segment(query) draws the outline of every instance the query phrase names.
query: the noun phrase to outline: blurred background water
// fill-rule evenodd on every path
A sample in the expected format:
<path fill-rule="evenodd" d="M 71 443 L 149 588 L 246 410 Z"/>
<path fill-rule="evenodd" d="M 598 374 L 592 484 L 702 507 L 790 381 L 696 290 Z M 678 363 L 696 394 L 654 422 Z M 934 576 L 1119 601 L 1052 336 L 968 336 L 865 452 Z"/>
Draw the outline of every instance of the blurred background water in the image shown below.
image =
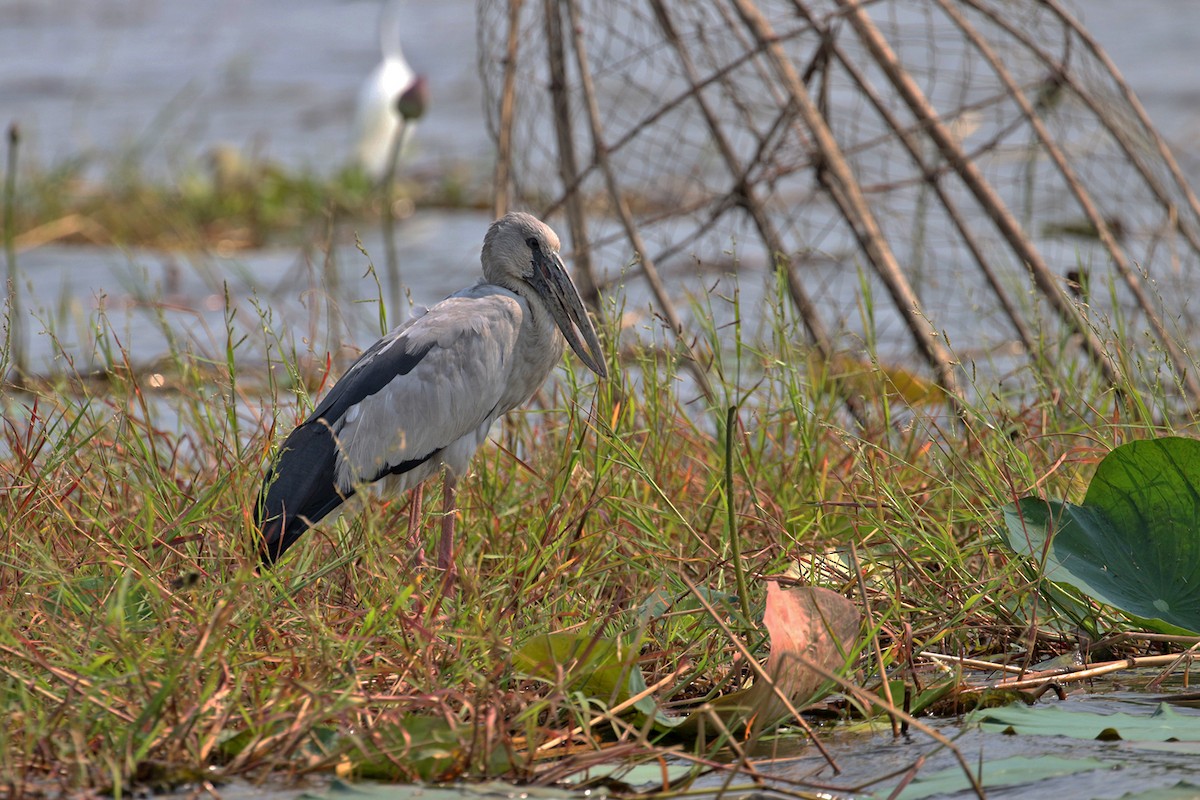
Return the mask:
<path fill-rule="evenodd" d="M 354 104 L 359 85 L 379 60 L 379 0 L 218 0 L 206 4 L 161 0 L 9 0 L 0 5 L 0 121 L 22 127 L 22 163 L 45 169 L 83 157 L 98 165 L 126 156 L 165 181 L 203 165 L 215 148 L 230 146 L 254 159 L 329 175 L 345 166 L 350 156 Z M 20 265 L 34 315 L 31 366 L 41 371 L 66 352 L 83 369 L 94 359 L 92 314 L 102 306 L 137 357 L 152 360 L 168 347 L 161 319 L 218 349 L 223 337 L 224 289 L 250 314 L 256 304 L 295 325 L 300 348 L 336 347 L 326 332 L 336 313 L 351 341 L 367 342 L 378 333 L 378 313 L 357 304 L 374 302 L 379 290 L 352 235 L 333 245 L 342 309 L 332 311 L 318 296 L 332 274 L 323 255 L 303 246 L 274 246 L 230 255 L 50 245 L 20 253 Z M 1155 0 L 1134 4 L 1113 0 L 1087 0 L 1077 10 L 1132 84 L 1194 180 L 1200 166 L 1200 4 Z M 469 0 L 410 1 L 403 48 L 414 69 L 428 76 L 432 98 L 405 167 L 427 171 L 490 168 L 492 148 L 485 122 L 473 1 Z M 479 244 L 489 216 L 479 211 L 421 211 L 400 225 L 405 281 L 416 303 L 431 303 L 476 279 Z M 353 228 L 371 261 L 380 262 L 384 248 L 378 227 L 364 224 Z M 765 280 L 742 281 L 745 302 L 761 302 Z M 607 274 L 620 273 L 622 254 L 611 254 Z M 848 293 L 859 287 L 853 275 L 844 277 Z"/>

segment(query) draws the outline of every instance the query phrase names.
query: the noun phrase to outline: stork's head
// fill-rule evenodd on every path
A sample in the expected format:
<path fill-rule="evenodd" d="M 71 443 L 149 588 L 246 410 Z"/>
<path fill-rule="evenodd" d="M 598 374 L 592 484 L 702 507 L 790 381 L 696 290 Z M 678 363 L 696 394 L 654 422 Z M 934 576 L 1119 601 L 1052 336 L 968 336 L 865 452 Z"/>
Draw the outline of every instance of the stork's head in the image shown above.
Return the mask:
<path fill-rule="evenodd" d="M 577 290 L 567 272 L 559 254 L 560 242 L 553 230 L 532 215 L 514 211 L 494 222 L 485 236 L 481 258 L 484 276 L 489 282 L 519 293 L 530 302 L 540 302 L 549 311 L 570 347 L 588 367 L 602 378 L 608 378 L 598 339 Z"/>

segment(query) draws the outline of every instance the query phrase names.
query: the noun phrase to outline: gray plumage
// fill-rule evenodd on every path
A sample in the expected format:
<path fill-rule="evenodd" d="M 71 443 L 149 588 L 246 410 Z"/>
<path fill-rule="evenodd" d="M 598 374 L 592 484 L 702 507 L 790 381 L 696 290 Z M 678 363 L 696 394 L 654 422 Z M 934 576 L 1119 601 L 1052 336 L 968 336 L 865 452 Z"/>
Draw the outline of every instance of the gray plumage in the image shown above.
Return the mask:
<path fill-rule="evenodd" d="M 263 563 L 271 564 L 307 530 L 365 485 L 381 483 L 385 489 L 398 492 L 413 488 L 445 467 L 448 481 L 461 477 L 495 421 L 530 398 L 560 361 L 567 343 L 600 378 L 607 377 L 596 334 L 559 256 L 559 239 L 549 227 L 527 213 L 511 213 L 493 223 L 486 234 L 482 253 L 483 279 L 401 325 L 369 347 L 321 401 L 311 415 L 286 438 L 265 481 L 256 508 Z"/>

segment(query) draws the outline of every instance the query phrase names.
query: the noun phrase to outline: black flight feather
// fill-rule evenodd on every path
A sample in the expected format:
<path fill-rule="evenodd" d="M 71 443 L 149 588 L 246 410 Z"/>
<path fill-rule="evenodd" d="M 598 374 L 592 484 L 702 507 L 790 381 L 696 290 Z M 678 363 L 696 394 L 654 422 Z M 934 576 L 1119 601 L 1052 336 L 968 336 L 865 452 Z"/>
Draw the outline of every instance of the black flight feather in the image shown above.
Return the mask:
<path fill-rule="evenodd" d="M 342 492 L 337 485 L 336 470 L 339 445 L 336 433 L 341 429 L 343 416 L 352 408 L 384 388 L 396 377 L 410 373 L 435 345 L 430 342 L 411 350 L 403 329 L 381 339 L 365 351 L 328 393 L 307 420 L 288 435 L 267 475 L 255 508 L 255 520 L 261 532 L 260 553 L 262 564 L 271 565 L 308 529 L 337 508 L 354 494 L 354 488 Z M 371 482 L 390 474 L 400 474 L 424 463 L 435 455 L 435 451 L 422 457 L 406 460 L 395 465 L 385 464 Z"/>
<path fill-rule="evenodd" d="M 338 490 L 336 479 L 336 455 L 338 446 L 332 431 L 324 420 L 316 419 L 302 424 L 287 437 L 264 483 L 265 491 L 260 497 L 256 509 L 256 520 L 261 528 L 261 561 L 270 566 L 312 525 L 318 522 L 354 494 L 354 490 L 344 493 Z"/>

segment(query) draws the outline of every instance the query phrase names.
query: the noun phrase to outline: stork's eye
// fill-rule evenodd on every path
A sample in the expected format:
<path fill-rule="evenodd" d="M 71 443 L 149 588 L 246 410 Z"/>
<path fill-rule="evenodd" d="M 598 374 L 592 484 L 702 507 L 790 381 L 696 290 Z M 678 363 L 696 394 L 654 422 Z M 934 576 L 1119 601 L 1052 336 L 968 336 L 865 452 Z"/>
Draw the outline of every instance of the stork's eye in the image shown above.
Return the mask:
<path fill-rule="evenodd" d="M 527 245 L 532 251 L 536 252 L 540 251 L 540 246 L 538 240 L 534 237 L 530 237 L 525 240 Z"/>

